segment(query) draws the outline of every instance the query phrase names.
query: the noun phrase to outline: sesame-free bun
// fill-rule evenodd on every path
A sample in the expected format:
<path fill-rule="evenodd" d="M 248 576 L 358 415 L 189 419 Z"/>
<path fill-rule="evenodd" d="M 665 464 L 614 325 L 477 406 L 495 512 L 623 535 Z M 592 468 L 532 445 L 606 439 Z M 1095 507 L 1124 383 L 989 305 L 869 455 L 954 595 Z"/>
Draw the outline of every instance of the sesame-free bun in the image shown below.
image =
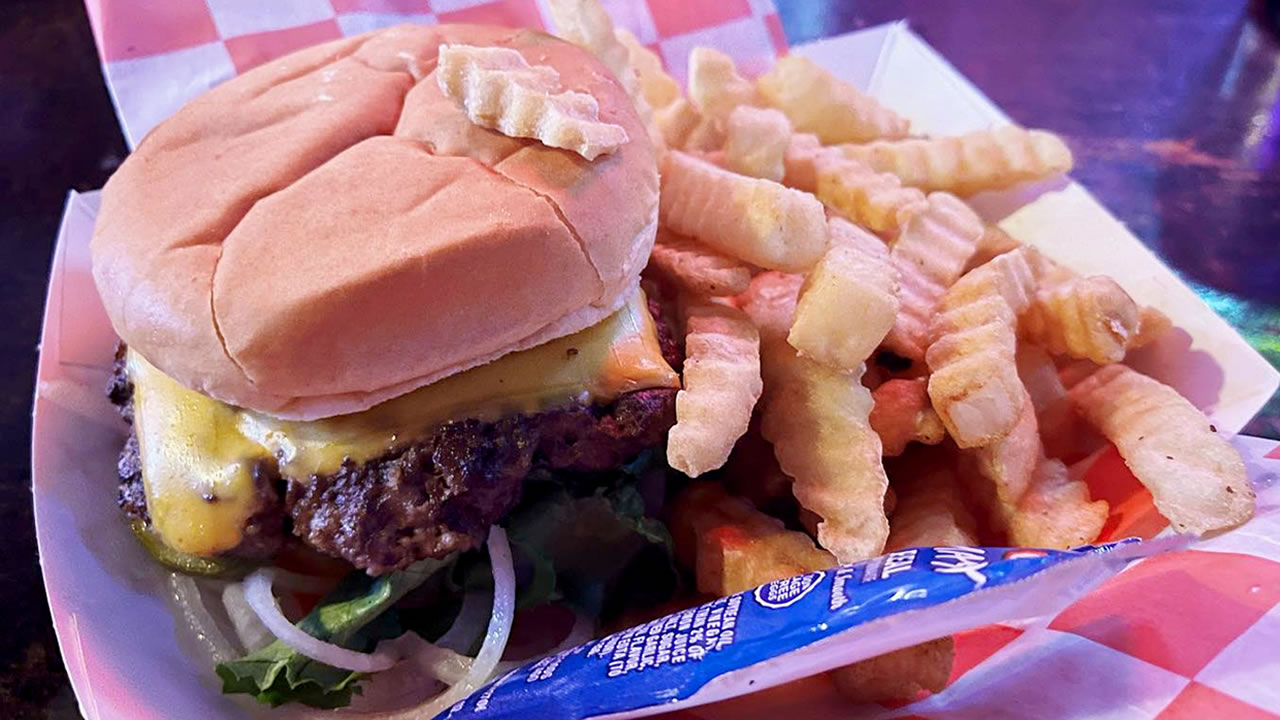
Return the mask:
<path fill-rule="evenodd" d="M 396 27 L 307 49 L 252 70 L 198 97 L 152 131 L 106 184 L 92 244 L 93 274 L 108 314 L 120 337 L 160 369 L 190 388 L 230 403 L 286 418 L 310 419 L 357 411 L 452 374 L 593 325 L 617 309 L 637 283 L 657 227 L 658 176 L 649 139 L 623 88 L 591 54 L 535 31 L 448 25 Z M 599 102 L 601 120 L 623 126 L 631 139 L 615 152 L 588 162 L 577 154 L 476 127 L 439 89 L 433 72 L 441 43 L 512 47 L 532 63 L 555 67 L 565 89 L 589 93 Z"/>

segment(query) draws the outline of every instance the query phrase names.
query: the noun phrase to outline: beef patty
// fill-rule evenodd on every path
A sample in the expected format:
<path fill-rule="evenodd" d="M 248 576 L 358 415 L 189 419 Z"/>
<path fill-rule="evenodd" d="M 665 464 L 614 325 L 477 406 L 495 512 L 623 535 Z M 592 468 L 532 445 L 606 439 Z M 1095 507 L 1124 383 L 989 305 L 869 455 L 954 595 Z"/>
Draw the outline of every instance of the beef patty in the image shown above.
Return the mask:
<path fill-rule="evenodd" d="M 482 542 L 490 526 L 506 515 L 519 500 L 523 478 L 539 468 L 572 473 L 591 473 L 615 468 L 662 442 L 675 417 L 675 389 L 663 388 L 626 393 L 607 405 L 576 404 L 539 413 L 514 415 L 497 421 L 461 420 L 440 425 L 422 437 L 361 465 L 348 460 L 333 474 L 311 476 L 307 480 L 281 479 L 274 461 L 264 459 L 253 468 L 257 491 L 255 510 L 245 525 L 241 544 L 227 554 L 259 561 L 279 551 L 289 531 L 317 550 L 344 559 L 374 575 L 405 567 L 418 560 L 473 548 Z M 129 517 L 148 521 L 136 436 L 131 428 L 118 462 L 120 482 L 119 503 Z M 132 420 L 132 387 L 124 368 L 124 345 L 120 345 L 108 394 L 129 424 Z M 658 323 L 663 354 L 674 367 L 680 364 L 679 350 L 655 303 L 649 305 Z"/>

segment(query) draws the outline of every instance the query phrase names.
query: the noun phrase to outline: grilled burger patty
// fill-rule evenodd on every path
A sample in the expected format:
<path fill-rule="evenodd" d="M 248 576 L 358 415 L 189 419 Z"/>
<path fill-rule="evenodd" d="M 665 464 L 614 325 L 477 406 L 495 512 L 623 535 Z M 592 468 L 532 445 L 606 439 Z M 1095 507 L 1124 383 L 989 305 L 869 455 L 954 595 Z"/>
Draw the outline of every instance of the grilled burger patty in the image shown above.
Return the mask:
<path fill-rule="evenodd" d="M 595 472 L 616 468 L 648 448 L 659 445 L 675 419 L 675 389 L 663 388 L 626 393 L 608 405 L 578 404 L 539 413 L 515 415 L 492 422 L 465 420 L 446 423 L 414 442 L 360 465 L 349 461 L 333 474 L 312 476 L 305 481 L 281 478 L 273 460 L 260 461 L 252 472 L 258 492 L 257 508 L 243 528 L 243 541 L 227 555 L 257 560 L 268 558 L 282 547 L 288 530 L 319 551 L 342 558 L 374 575 L 404 568 L 418 560 L 472 548 L 481 543 L 490 526 L 506 515 L 519 500 L 522 482 L 531 471 L 542 468 L 566 472 Z M 118 462 L 120 485 L 118 503 L 129 517 L 149 522 L 136 439 L 132 426 Z M 107 393 L 129 423 L 132 419 L 132 387 L 124 366 L 122 345 Z M 664 325 L 656 302 L 650 301 L 664 355 L 677 368 L 681 359 L 670 329 Z"/>

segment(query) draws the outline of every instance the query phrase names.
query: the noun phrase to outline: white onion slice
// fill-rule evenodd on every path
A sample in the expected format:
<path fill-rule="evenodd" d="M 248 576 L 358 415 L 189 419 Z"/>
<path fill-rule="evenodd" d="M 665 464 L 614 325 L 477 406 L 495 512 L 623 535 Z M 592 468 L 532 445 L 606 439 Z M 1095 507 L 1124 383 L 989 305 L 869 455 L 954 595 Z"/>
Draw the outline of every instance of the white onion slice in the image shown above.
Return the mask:
<path fill-rule="evenodd" d="M 494 579 L 494 597 L 492 610 L 483 644 L 465 675 L 445 692 L 418 706 L 396 711 L 373 713 L 358 713 L 357 717 L 379 720 L 428 720 L 445 711 L 480 687 L 494 674 L 509 639 L 515 604 L 515 583 L 511 550 L 504 530 L 496 525 L 491 528 L 487 542 Z"/>
<path fill-rule="evenodd" d="M 297 627 L 286 618 L 271 590 L 274 573 L 273 568 L 261 568 L 246 577 L 243 584 L 245 600 L 270 632 L 292 649 L 310 658 L 337 668 L 366 673 L 373 673 L 388 669 L 396 663 L 395 658 L 388 654 L 357 652 L 316 638 Z"/>
<path fill-rule="evenodd" d="M 227 662 L 238 656 L 232 644 L 226 637 L 205 605 L 199 585 L 192 577 L 176 572 L 170 572 L 168 580 L 173 599 L 188 625 L 202 642 L 216 663 Z"/>
<path fill-rule="evenodd" d="M 457 617 L 447 631 L 434 642 L 436 646 L 462 653 L 469 651 L 475 639 L 483 633 L 489 614 L 489 603 L 484 593 L 472 590 L 464 595 Z"/>
<path fill-rule="evenodd" d="M 251 653 L 269 644 L 275 638 L 259 618 L 256 612 L 248 604 L 245 598 L 243 583 L 235 582 L 227 585 L 222 592 L 222 602 L 236 635 L 245 651 Z"/>

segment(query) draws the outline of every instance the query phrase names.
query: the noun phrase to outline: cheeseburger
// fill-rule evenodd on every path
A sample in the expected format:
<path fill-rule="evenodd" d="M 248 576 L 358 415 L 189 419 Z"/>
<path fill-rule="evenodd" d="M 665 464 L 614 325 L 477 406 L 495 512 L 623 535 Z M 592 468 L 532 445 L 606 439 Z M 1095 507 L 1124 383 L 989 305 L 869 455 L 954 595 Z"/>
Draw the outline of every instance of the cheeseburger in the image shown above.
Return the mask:
<path fill-rule="evenodd" d="M 679 357 L 657 300 L 639 288 L 658 220 L 658 178 L 652 146 L 626 91 L 591 53 L 542 33 L 475 26 L 401 27 L 316 46 L 256 68 L 193 100 L 151 132 L 106 184 L 92 245 L 94 279 L 120 342 L 110 394 L 130 427 L 119 463 L 120 505 L 153 555 L 181 573 L 219 576 L 222 584 L 276 565 L 313 575 L 301 585 L 340 576 L 343 599 L 391 585 L 395 601 L 378 604 L 378 613 L 401 607 L 400 627 L 433 641 L 449 626 L 486 563 L 485 538 L 501 522 L 517 541 L 517 523 L 574 523 L 578 553 L 610 553 L 607 576 L 559 576 L 551 593 L 534 589 L 549 563 L 565 563 L 563 547 L 538 546 L 556 527 L 526 532 L 514 555 L 520 589 L 597 613 L 610 603 L 574 600 L 573 587 L 615 588 L 637 548 L 654 535 L 652 491 L 631 489 L 673 423 Z M 506 48 L 558 73 L 561 88 L 593 97 L 601 120 L 624 129 L 626 141 L 595 158 L 478 126 L 435 80 L 440 47 L 449 45 Z M 274 682 L 239 672 L 235 658 L 218 658 L 225 687 L 275 704 L 296 700 L 324 706 L 344 705 L 369 668 L 344 663 L 340 649 L 366 655 L 393 632 L 370 633 L 372 614 L 342 631 L 301 624 L 326 647 L 310 657 L 337 673 Z M 597 500 L 643 533 L 618 547 L 612 529 L 596 538 L 573 511 Z M 291 664 L 299 645 L 261 618 L 280 644 L 239 649 Z M 273 613 L 253 602 L 256 587 L 245 581 L 243 593 L 259 616 Z"/>

